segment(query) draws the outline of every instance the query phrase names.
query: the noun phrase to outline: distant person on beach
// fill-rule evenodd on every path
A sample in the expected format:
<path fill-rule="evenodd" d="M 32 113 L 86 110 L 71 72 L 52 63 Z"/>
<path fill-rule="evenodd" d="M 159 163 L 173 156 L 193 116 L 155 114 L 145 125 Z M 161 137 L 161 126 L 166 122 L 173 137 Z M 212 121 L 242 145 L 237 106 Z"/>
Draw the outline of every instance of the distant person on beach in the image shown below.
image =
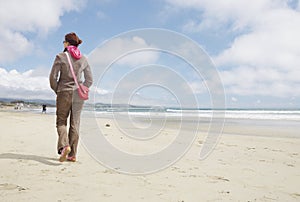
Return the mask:
<path fill-rule="evenodd" d="M 19 110 L 23 110 L 21 109 L 25 106 L 24 105 L 23 103 L 16 103 L 16 104 L 14 108 L 14 109 Z"/>
<path fill-rule="evenodd" d="M 47 105 L 43 104 L 42 107 L 42 113 L 43 113 L 47 114 L 46 113 L 47 108 L 46 110 Z"/>
<path fill-rule="evenodd" d="M 64 51 L 56 56 L 49 78 L 51 89 L 57 94 L 56 101 L 56 125 L 58 136 L 57 150 L 60 155 L 59 161 L 63 162 L 63 161 L 67 160 L 75 162 L 76 160 L 77 149 L 79 138 L 80 115 L 83 107 L 84 101 L 79 98 L 76 87 L 65 52 L 72 56 L 70 57 L 78 82 L 88 87 L 92 86 L 92 73 L 86 57 L 82 55 L 78 47 L 82 42 L 74 32 L 65 35 L 65 40 L 63 41 Z M 69 131 L 67 128 L 67 120 L 70 115 Z M 82 73 L 84 77 L 84 81 L 82 81 Z"/>

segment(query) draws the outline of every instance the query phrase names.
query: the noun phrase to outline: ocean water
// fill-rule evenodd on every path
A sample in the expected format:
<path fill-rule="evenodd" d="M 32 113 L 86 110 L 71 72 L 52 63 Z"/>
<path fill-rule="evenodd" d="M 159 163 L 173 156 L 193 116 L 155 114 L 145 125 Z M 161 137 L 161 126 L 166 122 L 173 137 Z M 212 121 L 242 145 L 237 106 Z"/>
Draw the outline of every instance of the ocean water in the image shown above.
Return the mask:
<path fill-rule="evenodd" d="M 243 119 L 264 120 L 283 120 L 300 121 L 300 110 L 267 110 L 259 109 L 261 110 L 255 109 L 256 110 L 244 109 L 229 109 L 224 111 L 216 110 L 182 110 L 182 114 L 186 113 L 192 116 L 198 116 L 204 118 L 210 118 L 214 116 L 220 116 L 224 114 L 225 119 Z M 180 110 L 179 111 L 175 110 L 167 110 L 167 112 L 175 113 L 175 114 L 179 112 Z"/>
<path fill-rule="evenodd" d="M 163 127 L 168 127 L 174 129 L 178 128 L 189 131 L 195 130 L 195 123 L 199 124 L 199 130 L 204 133 L 208 131 L 214 133 L 219 133 L 222 126 L 222 134 L 250 135 L 253 136 L 262 136 L 283 137 L 300 138 L 300 109 L 230 109 L 222 110 L 200 109 L 157 108 L 142 108 L 138 107 L 130 108 L 122 107 L 108 108 L 96 108 L 89 106 L 84 108 L 82 119 L 87 114 L 89 119 L 91 117 L 98 118 L 117 119 L 113 123 L 117 123 L 118 119 L 126 123 L 131 122 L 131 124 L 125 124 L 124 127 L 134 126 L 138 126 L 137 128 L 133 127 L 130 129 L 134 131 L 140 128 L 147 129 L 151 129 L 151 126 L 159 125 Z M 14 110 L 14 112 L 22 112 L 38 114 L 42 114 L 42 108 L 37 108 L 25 107 L 21 110 Z M 56 107 L 47 107 L 47 115 L 55 115 L 56 111 Z"/>
<path fill-rule="evenodd" d="M 115 108 L 113 109 L 104 110 L 102 109 L 96 109 L 96 113 L 101 114 L 115 114 L 132 116 L 141 117 L 150 117 L 155 118 L 155 117 L 159 118 L 164 117 L 179 117 L 177 118 L 183 117 L 198 118 L 196 117 L 203 118 L 207 118 L 209 119 L 214 117 L 217 118 L 223 118 L 227 120 L 232 119 L 236 119 L 241 120 L 239 119 L 254 120 L 271 120 L 294 121 L 300 121 L 300 110 L 298 109 L 293 110 L 289 109 L 288 110 L 284 109 L 232 109 L 222 110 L 200 109 L 178 109 L 170 108 L 162 109 L 156 110 L 158 109 L 144 108 L 130 108 L 126 109 L 122 108 L 122 109 Z"/>
<path fill-rule="evenodd" d="M 180 118 L 182 117 L 190 119 L 197 118 L 209 119 L 216 118 L 229 120 L 264 120 L 285 121 L 300 122 L 300 109 L 230 109 L 222 110 L 200 109 L 189 109 L 167 108 L 126 108 L 122 107 L 118 108 L 93 108 L 89 107 L 83 109 L 98 116 L 104 116 L 119 115 L 135 117 L 158 118 Z M 29 108 L 25 107 L 21 110 L 15 110 L 18 111 L 39 113 L 43 112 L 41 108 Z M 47 107 L 47 114 L 55 114 L 57 108 L 53 107 Z"/>
<path fill-rule="evenodd" d="M 102 117 L 116 119 L 125 119 L 139 124 L 144 123 L 144 125 L 159 124 L 164 121 L 166 127 L 175 127 L 175 125 L 180 125 L 183 130 L 195 130 L 195 122 L 199 123 L 199 130 L 206 132 L 219 133 L 222 126 L 222 133 L 241 135 L 262 136 L 283 137 L 300 138 L 300 110 L 284 109 L 232 109 L 222 110 L 200 109 L 184 109 L 168 108 L 164 109 L 136 108 L 113 108 L 107 109 L 109 110 L 99 109 L 93 112 L 98 117 Z"/>

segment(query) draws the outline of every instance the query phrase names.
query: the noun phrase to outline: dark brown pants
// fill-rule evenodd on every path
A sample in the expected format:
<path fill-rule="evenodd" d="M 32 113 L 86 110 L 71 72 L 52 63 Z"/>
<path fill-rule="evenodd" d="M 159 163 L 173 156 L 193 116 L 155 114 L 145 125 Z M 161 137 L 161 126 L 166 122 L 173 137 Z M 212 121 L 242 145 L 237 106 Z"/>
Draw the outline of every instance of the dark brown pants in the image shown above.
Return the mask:
<path fill-rule="evenodd" d="M 77 152 L 77 148 L 79 139 L 80 116 L 84 101 L 78 97 L 77 91 L 63 91 L 57 93 L 56 104 L 57 109 L 56 110 L 56 124 L 58 136 L 58 140 L 57 149 L 60 155 L 62 148 L 69 145 L 71 149 L 69 156 L 76 156 Z M 69 131 L 67 133 L 67 125 L 68 117 L 70 117 L 69 127 Z"/>

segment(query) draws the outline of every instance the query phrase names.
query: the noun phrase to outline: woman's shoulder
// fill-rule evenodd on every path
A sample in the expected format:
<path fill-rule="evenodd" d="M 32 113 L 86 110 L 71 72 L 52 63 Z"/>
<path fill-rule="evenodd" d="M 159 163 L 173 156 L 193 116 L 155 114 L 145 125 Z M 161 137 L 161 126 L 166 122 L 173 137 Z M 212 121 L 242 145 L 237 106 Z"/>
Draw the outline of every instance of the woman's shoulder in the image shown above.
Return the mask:
<path fill-rule="evenodd" d="M 87 60 L 87 57 L 86 56 L 82 54 L 80 59 L 85 60 Z"/>
<path fill-rule="evenodd" d="M 56 59 L 61 59 L 65 57 L 66 57 L 64 52 L 60 52 L 62 53 L 58 53 L 56 56 Z"/>
<path fill-rule="evenodd" d="M 78 60 L 83 64 L 89 63 L 88 62 L 88 60 L 86 56 L 82 55 L 80 59 Z"/>

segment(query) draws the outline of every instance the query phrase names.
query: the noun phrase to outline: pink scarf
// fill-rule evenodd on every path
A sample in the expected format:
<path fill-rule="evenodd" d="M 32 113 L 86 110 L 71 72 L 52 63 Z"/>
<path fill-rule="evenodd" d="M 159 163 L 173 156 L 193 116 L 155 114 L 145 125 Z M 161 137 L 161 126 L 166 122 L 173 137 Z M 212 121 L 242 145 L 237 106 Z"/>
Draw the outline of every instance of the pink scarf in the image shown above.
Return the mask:
<path fill-rule="evenodd" d="M 70 53 L 72 57 L 76 59 L 80 59 L 82 55 L 81 54 L 80 50 L 75 46 L 69 45 L 71 46 L 67 46 L 67 49 L 69 53 Z"/>

